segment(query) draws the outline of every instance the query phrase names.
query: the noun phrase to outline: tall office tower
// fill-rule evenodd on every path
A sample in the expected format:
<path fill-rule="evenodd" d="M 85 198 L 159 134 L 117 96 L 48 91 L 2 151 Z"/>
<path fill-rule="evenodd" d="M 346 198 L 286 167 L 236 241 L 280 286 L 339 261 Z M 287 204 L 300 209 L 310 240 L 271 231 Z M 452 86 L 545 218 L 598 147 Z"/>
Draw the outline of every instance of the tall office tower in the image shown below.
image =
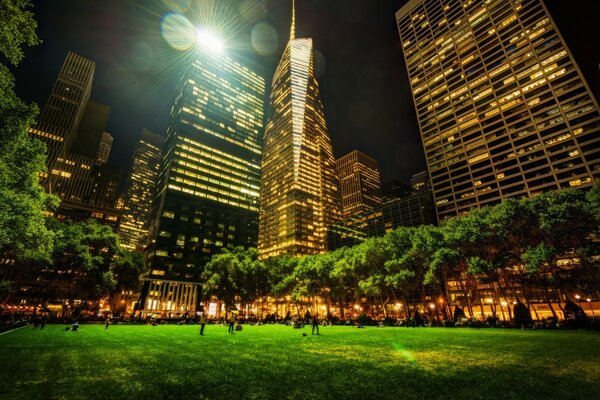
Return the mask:
<path fill-rule="evenodd" d="M 212 255 L 224 248 L 256 247 L 258 232 L 258 207 L 261 157 L 262 151 L 265 83 L 263 78 L 229 57 L 207 49 L 200 54 L 186 72 L 176 92 L 157 184 L 157 195 L 154 202 L 155 217 L 151 230 L 151 243 L 147 250 L 150 272 L 141 295 L 141 307 L 151 310 L 194 310 L 199 297 L 196 286 L 202 266 Z"/>
<path fill-rule="evenodd" d="M 410 181 L 410 185 L 412 192 L 417 193 L 427 191 L 431 191 L 431 185 L 427 171 L 422 171 L 412 176 Z"/>
<path fill-rule="evenodd" d="M 540 192 L 570 187 L 587 187 L 600 177 L 599 107 L 542 0 L 410 0 L 396 15 L 438 214 L 440 220 L 467 212 L 470 208 L 496 203 L 507 197 L 533 196 Z"/>
<path fill-rule="evenodd" d="M 64 158 L 70 150 L 91 92 L 95 63 L 74 53 L 69 52 L 59 74 L 49 98 L 40 116 L 36 125 L 29 130 L 30 135 L 42 140 L 47 145 L 47 166 L 50 172 L 53 165 L 59 156 Z"/>
<path fill-rule="evenodd" d="M 112 147 L 113 141 L 113 136 L 107 132 L 103 132 L 98 147 L 96 156 L 96 160 L 101 163 L 107 163 L 109 158 Z"/>
<path fill-rule="evenodd" d="M 322 105 L 319 95 L 319 87 L 314 75 L 314 59 L 312 39 L 295 39 L 295 13 L 293 8 L 290 38 L 273 77 L 263 153 L 259 242 L 259 251 L 262 258 L 285 254 L 298 255 L 322 253 L 327 249 L 327 227 L 341 217 L 341 198 L 331 143 L 328 134 Z"/>
<path fill-rule="evenodd" d="M 141 136 L 135 147 L 125 189 L 122 217 L 118 232 L 121 246 L 131 251 L 142 251 L 147 244 L 150 225 L 152 202 L 154 196 L 162 154 L 162 149 L 164 138 L 143 128 Z"/>
<path fill-rule="evenodd" d="M 382 204 L 381 191 L 381 186 L 378 162 L 360 151 L 356 150 L 336 160 L 336 167 L 341 189 L 343 210 L 343 218 L 347 218 L 353 215 L 374 209 Z"/>
<path fill-rule="evenodd" d="M 98 150 L 101 144 L 102 137 L 107 124 L 111 109 L 109 106 L 90 100 L 89 100 L 86 105 L 77 131 L 70 152 L 90 158 L 96 158 Z"/>

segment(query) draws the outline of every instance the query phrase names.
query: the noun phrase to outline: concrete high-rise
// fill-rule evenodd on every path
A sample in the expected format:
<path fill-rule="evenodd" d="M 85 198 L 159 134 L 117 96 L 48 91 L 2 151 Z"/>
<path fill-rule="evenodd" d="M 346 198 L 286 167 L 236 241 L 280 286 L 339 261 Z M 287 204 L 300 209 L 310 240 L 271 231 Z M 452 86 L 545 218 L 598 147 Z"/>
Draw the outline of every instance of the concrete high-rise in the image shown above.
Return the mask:
<path fill-rule="evenodd" d="M 70 151 L 91 93 L 93 77 L 95 69 L 95 63 L 72 52 L 69 52 L 61 69 L 48 100 L 42 112 L 38 118 L 37 124 L 29 130 L 30 135 L 43 141 L 47 148 L 47 165 L 49 173 L 59 156 L 64 158 Z"/>
<path fill-rule="evenodd" d="M 341 217 L 341 198 L 332 147 L 319 94 L 319 86 L 314 74 L 314 58 L 312 38 L 295 39 L 295 12 L 292 6 L 292 23 L 289 41 L 275 72 L 272 83 L 263 154 L 260 206 L 259 252 L 262 258 L 283 255 L 300 255 L 321 253 L 327 250 L 327 227 Z"/>
<path fill-rule="evenodd" d="M 114 139 L 111 133 L 103 132 L 100 140 L 96 156 L 96 160 L 100 163 L 107 163 L 109 158 L 113 143 Z"/>
<path fill-rule="evenodd" d="M 125 189 L 121 222 L 118 230 L 121 246 L 131 251 L 142 251 L 147 244 L 150 226 L 151 212 L 162 154 L 163 137 L 144 129 L 135 147 Z"/>
<path fill-rule="evenodd" d="M 533 196 L 541 192 L 570 187 L 589 187 L 600 177 L 600 115 L 599 108 L 573 57 L 542 0 L 479 0 L 411 0 L 397 12 L 396 17 L 428 166 L 439 220 L 468 212 L 470 208 L 497 203 L 507 197 Z"/>
<path fill-rule="evenodd" d="M 114 207 L 121 173 L 117 167 L 99 164 L 96 159 L 101 137 L 106 125 L 111 107 L 89 100 L 96 63 L 69 51 L 47 103 L 35 126 L 29 130 L 30 136 L 43 140 L 47 147 L 47 159 L 48 175 L 41 178 L 48 192 L 58 196 L 61 200 L 59 208 L 54 212 L 54 216 L 59 219 L 79 220 L 92 218 L 116 228 L 119 214 Z"/>
<path fill-rule="evenodd" d="M 336 167 L 341 189 L 343 212 L 343 218 L 369 211 L 382 205 L 381 190 L 381 185 L 378 161 L 359 151 L 356 150 L 336 160 Z"/>
<path fill-rule="evenodd" d="M 150 234 L 151 241 L 146 253 L 149 264 L 149 273 L 141 296 L 141 306 L 147 310 L 178 311 L 195 310 L 199 296 L 197 284 L 203 265 L 222 248 L 255 247 L 258 239 L 258 208 L 263 131 L 265 81 L 262 77 L 228 56 L 215 51 L 198 48 L 199 54 L 186 71 L 175 93 L 158 179 L 157 192 L 153 208 L 154 217 Z"/>

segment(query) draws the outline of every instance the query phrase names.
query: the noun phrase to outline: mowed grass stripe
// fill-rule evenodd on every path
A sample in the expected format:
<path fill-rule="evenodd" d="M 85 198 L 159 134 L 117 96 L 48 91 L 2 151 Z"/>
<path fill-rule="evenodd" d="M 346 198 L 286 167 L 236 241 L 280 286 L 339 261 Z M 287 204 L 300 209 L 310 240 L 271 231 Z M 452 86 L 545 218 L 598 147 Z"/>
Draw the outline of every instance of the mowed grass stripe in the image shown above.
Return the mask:
<path fill-rule="evenodd" d="M 82 325 L 79 332 L 64 331 L 64 326 L 49 325 L 43 330 L 23 329 L 0 338 L 0 397 L 8 399 L 89 399 L 126 398 L 221 399 L 226 398 L 287 399 L 335 399 L 354 398 L 383 399 L 466 398 L 535 399 L 598 398 L 600 390 L 600 335 L 593 332 L 447 329 L 321 327 L 321 336 L 311 335 L 309 327 L 300 330 L 278 325 L 245 326 L 243 331 L 228 336 L 226 326 L 207 325 L 204 337 L 199 336 L 199 326 L 138 326 L 112 325 L 105 331 L 103 325 Z"/>

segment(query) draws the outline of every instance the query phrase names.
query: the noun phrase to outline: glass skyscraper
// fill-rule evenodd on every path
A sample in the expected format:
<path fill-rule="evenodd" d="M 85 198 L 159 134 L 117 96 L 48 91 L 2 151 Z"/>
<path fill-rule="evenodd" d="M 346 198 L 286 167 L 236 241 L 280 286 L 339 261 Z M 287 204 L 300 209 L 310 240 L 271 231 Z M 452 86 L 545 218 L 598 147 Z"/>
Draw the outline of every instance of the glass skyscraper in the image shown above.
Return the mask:
<path fill-rule="evenodd" d="M 589 187 L 600 177 L 600 109 L 542 0 L 410 0 L 396 15 L 398 26 L 424 147 L 439 220 L 466 213 L 470 208 L 493 204 L 509 197 L 528 197 L 546 191 L 570 187 Z"/>
<path fill-rule="evenodd" d="M 341 198 L 331 143 L 327 130 L 323 108 L 319 95 L 319 86 L 314 74 L 314 58 L 312 38 L 295 39 L 295 14 L 293 10 L 290 39 L 274 74 L 271 91 L 269 112 L 266 124 L 262 171 L 259 247 L 260 256 L 264 258 L 286 254 L 291 255 L 300 255 L 322 253 L 327 249 L 327 227 L 341 217 Z"/>
<path fill-rule="evenodd" d="M 202 268 L 212 255 L 224 248 L 255 247 L 258 239 L 258 207 L 263 133 L 264 79 L 249 69 L 225 55 L 203 51 L 190 65 L 177 89 L 171 111 L 171 122 L 167 132 L 153 209 L 155 216 L 150 233 L 151 241 L 147 251 L 149 273 L 142 294 L 140 306 L 149 311 L 180 312 L 195 310 L 199 299 L 197 285 Z"/>

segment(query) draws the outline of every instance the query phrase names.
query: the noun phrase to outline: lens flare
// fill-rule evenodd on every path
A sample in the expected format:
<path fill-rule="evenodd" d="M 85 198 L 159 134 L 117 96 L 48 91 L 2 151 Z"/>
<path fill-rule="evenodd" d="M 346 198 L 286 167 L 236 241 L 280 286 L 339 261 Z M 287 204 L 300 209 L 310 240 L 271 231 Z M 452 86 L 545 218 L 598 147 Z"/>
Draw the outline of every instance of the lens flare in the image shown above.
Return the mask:
<path fill-rule="evenodd" d="M 170 46 L 177 50 L 184 51 L 189 49 L 195 45 L 197 40 L 197 35 L 196 30 L 190 21 L 184 15 L 173 13 L 169 13 L 163 17 L 161 24 L 161 34 Z"/>
<path fill-rule="evenodd" d="M 266 23 L 259 23 L 252 29 L 251 36 L 251 42 L 253 47 L 258 54 L 265 56 L 271 55 L 277 50 L 278 46 L 278 35 L 275 29 L 270 24 Z"/>

